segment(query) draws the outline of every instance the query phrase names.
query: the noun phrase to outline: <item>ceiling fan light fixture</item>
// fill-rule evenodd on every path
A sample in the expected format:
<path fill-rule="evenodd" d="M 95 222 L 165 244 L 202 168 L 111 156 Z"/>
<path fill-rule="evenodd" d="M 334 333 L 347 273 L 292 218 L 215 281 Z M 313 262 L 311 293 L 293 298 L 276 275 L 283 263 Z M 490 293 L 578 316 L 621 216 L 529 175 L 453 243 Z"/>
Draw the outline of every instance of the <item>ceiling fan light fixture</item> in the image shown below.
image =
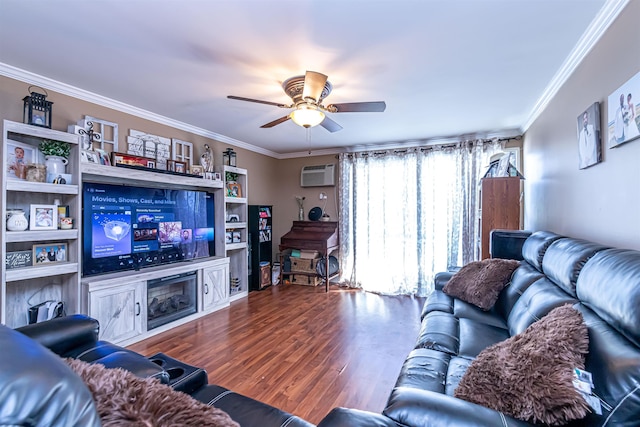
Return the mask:
<path fill-rule="evenodd" d="M 291 114 L 291 119 L 297 124 L 302 127 L 307 128 L 313 127 L 319 125 L 324 120 L 325 116 L 324 112 L 312 106 L 301 106 L 294 110 Z"/>

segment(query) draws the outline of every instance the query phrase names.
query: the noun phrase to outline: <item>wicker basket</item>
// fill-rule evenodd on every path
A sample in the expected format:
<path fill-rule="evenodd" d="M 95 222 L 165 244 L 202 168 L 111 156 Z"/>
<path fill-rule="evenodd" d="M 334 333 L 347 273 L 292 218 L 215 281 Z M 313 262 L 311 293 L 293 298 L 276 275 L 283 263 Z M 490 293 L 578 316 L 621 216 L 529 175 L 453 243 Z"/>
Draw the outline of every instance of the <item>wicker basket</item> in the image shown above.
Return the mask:
<path fill-rule="evenodd" d="M 292 256 L 290 257 L 291 263 L 291 272 L 296 273 L 294 272 L 316 273 L 316 267 L 317 263 L 321 258 L 309 259 L 305 259 L 297 257 Z"/>
<path fill-rule="evenodd" d="M 292 276 L 292 280 L 291 283 L 293 284 L 309 286 L 317 286 L 321 284 L 322 280 L 319 276 L 296 275 L 295 274 Z"/>

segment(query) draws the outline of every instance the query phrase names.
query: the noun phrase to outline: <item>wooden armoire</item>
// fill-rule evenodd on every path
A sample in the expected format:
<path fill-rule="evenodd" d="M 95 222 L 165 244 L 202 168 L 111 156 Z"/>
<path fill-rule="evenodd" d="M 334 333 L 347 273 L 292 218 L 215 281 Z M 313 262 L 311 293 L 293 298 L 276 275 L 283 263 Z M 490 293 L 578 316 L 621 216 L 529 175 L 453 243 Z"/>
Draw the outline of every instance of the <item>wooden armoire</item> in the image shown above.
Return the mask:
<path fill-rule="evenodd" d="M 482 178 L 481 184 L 481 258 L 485 259 L 490 257 L 490 234 L 491 230 L 496 229 L 519 230 L 521 221 L 521 178 L 517 177 L 501 177 L 499 178 Z"/>

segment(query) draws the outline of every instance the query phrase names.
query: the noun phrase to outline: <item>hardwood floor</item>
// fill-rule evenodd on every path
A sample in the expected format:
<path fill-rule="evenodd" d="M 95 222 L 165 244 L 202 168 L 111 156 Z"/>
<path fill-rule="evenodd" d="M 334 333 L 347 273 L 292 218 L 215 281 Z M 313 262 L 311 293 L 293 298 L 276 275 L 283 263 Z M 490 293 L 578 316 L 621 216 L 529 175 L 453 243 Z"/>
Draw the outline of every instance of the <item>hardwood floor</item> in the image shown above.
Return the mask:
<path fill-rule="evenodd" d="M 342 406 L 378 412 L 382 411 L 403 362 L 413 347 L 419 330 L 419 318 L 424 298 L 384 296 L 332 286 L 329 293 L 324 293 L 324 286 L 313 287 L 290 285 L 281 285 L 259 292 L 251 292 L 248 298 L 234 302 L 231 306 L 128 347 L 147 356 L 161 352 L 192 365 L 205 368 L 209 375 L 209 381 L 292 413 L 316 424 L 334 407 Z"/>

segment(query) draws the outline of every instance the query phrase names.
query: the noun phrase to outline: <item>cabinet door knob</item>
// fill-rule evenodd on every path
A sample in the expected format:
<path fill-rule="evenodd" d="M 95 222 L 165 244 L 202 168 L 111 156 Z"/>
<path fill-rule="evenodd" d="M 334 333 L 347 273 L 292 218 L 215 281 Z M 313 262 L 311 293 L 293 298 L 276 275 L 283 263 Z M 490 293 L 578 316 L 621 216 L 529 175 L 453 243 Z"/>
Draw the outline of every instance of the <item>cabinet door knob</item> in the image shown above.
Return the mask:
<path fill-rule="evenodd" d="M 207 283 L 205 283 L 204 286 L 205 292 L 203 293 L 208 294 L 209 292 L 209 288 Z"/>
<path fill-rule="evenodd" d="M 141 306 L 139 302 L 136 302 L 137 311 L 136 316 L 139 316 L 141 313 Z"/>

